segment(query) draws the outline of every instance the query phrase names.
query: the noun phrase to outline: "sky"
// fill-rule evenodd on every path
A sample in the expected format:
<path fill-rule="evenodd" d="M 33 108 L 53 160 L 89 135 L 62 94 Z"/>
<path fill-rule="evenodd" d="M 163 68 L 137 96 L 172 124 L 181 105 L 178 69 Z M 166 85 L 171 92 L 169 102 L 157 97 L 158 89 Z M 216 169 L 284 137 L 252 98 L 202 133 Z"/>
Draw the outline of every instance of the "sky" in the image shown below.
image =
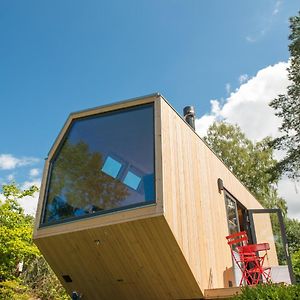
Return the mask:
<path fill-rule="evenodd" d="M 154 0 L 150 1 L 136 0 L 86 1 L 70 0 L 32 1 L 0 0 L 0 126 L 1 130 L 0 151 L 0 185 L 15 180 L 23 189 L 33 184 L 40 185 L 44 159 L 68 116 L 72 112 L 157 92 L 161 93 L 180 114 L 185 105 L 194 105 L 197 116 L 197 131 L 202 137 L 212 121 L 222 119 L 233 124 L 238 124 L 250 139 L 257 141 L 268 135 L 277 136 L 280 123 L 267 103 L 280 93 L 284 93 L 289 83 L 286 70 L 289 57 L 288 47 L 289 17 L 297 14 L 300 7 L 299 0 L 257 0 L 247 1 L 233 0 L 227 1 L 209 0 Z M 288 202 L 290 217 L 300 219 L 300 185 L 284 177 L 278 184 L 279 192 Z M 34 214 L 38 195 L 33 199 L 23 199 L 22 203 L 28 213 Z"/>

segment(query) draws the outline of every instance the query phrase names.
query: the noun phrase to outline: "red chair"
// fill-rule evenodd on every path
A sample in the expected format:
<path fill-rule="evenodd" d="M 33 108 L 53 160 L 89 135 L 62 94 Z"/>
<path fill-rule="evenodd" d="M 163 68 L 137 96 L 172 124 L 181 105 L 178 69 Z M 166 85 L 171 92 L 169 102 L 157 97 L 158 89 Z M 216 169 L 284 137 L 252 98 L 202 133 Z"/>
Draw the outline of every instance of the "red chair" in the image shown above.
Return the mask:
<path fill-rule="evenodd" d="M 239 248 L 237 247 L 247 246 L 248 244 L 248 237 L 246 231 L 241 231 L 243 232 L 237 232 L 230 235 L 226 237 L 228 245 L 230 246 L 231 252 L 232 257 L 234 262 L 239 268 L 241 272 L 242 276 L 239 285 L 241 286 L 245 281 L 247 285 L 253 284 L 252 283 L 251 275 L 252 274 L 248 273 L 247 267 L 248 269 L 250 265 L 250 262 L 255 260 L 256 258 L 255 252 L 251 254 L 253 255 L 247 255 L 247 261 L 245 261 L 245 256 L 241 256 L 239 252 Z"/>
<path fill-rule="evenodd" d="M 248 241 L 248 237 L 246 231 L 241 231 L 243 232 L 238 232 L 230 235 L 226 237 L 228 244 L 230 247 L 232 256 L 234 261 L 241 271 L 242 275 L 239 285 L 241 286 L 244 282 L 245 284 L 250 285 L 256 284 L 260 282 L 263 268 L 264 257 L 263 259 L 257 255 L 257 251 L 253 248 L 249 248 Z"/>
<path fill-rule="evenodd" d="M 263 266 L 267 257 L 267 250 L 270 250 L 270 247 L 268 243 L 261 243 L 259 244 L 253 244 L 241 246 L 237 247 L 237 250 L 240 256 L 240 259 L 246 264 L 245 268 L 247 269 L 247 273 L 251 278 L 252 285 L 257 284 L 263 280 L 267 282 L 271 282 L 271 275 L 270 277 L 271 268 Z M 257 259 L 253 260 L 253 252 L 256 256 Z M 261 256 L 260 252 L 263 252 Z"/>
<path fill-rule="evenodd" d="M 226 237 L 228 244 L 231 248 L 235 248 L 235 246 L 248 245 L 248 237 L 246 231 L 241 231 L 243 232 L 237 232 L 230 235 Z"/>

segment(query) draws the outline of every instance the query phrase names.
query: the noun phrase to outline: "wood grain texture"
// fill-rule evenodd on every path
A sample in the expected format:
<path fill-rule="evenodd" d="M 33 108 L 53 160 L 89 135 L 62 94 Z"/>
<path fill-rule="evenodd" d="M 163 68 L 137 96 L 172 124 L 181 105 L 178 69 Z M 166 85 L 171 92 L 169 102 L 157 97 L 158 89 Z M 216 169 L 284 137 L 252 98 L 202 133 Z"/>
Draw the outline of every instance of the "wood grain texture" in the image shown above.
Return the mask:
<path fill-rule="evenodd" d="M 268 253 L 265 265 L 270 266 L 278 266 L 278 260 L 276 248 L 275 246 L 274 235 L 272 231 L 271 223 L 270 214 L 254 214 L 253 217 L 254 220 L 256 233 L 257 243 L 269 243 L 270 247 L 270 251 L 266 252 Z M 268 219 L 268 222 L 266 222 L 266 219 Z M 280 240 L 277 241 L 280 242 Z"/>
<path fill-rule="evenodd" d="M 85 299 L 189 299 L 202 297 L 201 291 L 164 217 L 160 216 L 90 229 L 51 236 L 36 240 L 38 246 L 69 293 L 75 290 L 83 294 Z M 69 275 L 74 282 L 66 284 L 62 279 L 62 275 Z"/>
<path fill-rule="evenodd" d="M 203 299 L 222 299 L 227 300 L 233 296 L 240 294 L 242 292 L 240 287 L 234 287 L 230 288 L 226 288 L 214 289 L 205 290 L 205 298 Z"/>
<path fill-rule="evenodd" d="M 161 103 L 162 111 L 162 131 L 163 193 L 164 215 L 201 289 L 222 288 L 228 285 L 226 271 L 232 267 L 231 255 L 225 238 L 228 234 L 227 218 L 223 191 L 219 194 L 217 183 L 218 178 L 222 179 L 227 190 L 247 208 L 263 208 L 250 193 L 228 169 L 223 163 L 207 146 L 199 137 L 169 105 L 163 99 Z M 263 224 L 269 224 L 269 219 L 265 218 Z"/>

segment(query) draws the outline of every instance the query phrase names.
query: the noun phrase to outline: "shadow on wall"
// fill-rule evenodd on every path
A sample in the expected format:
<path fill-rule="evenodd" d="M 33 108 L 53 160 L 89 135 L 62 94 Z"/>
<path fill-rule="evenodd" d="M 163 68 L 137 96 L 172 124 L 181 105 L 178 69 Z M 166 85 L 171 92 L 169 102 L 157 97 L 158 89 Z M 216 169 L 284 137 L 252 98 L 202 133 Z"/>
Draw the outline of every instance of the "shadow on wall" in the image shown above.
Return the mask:
<path fill-rule="evenodd" d="M 223 279 L 224 287 L 227 288 L 236 286 L 235 281 L 234 273 L 233 268 L 234 267 L 229 267 L 231 268 L 226 268 L 226 269 L 223 273 Z"/>

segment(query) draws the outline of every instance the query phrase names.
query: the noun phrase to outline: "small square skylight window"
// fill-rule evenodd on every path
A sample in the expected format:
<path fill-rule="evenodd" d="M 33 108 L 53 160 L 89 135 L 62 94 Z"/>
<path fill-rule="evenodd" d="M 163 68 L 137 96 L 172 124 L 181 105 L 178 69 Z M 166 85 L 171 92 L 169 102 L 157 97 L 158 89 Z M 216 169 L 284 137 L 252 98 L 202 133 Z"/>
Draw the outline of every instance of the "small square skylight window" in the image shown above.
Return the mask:
<path fill-rule="evenodd" d="M 114 178 L 116 178 L 117 177 L 122 166 L 122 164 L 116 160 L 109 156 L 108 156 L 101 170 L 108 175 Z"/>
<path fill-rule="evenodd" d="M 133 173 L 129 171 L 128 172 L 123 182 L 128 186 L 135 190 L 137 190 L 139 185 L 141 181 L 141 177 L 140 177 Z"/>

